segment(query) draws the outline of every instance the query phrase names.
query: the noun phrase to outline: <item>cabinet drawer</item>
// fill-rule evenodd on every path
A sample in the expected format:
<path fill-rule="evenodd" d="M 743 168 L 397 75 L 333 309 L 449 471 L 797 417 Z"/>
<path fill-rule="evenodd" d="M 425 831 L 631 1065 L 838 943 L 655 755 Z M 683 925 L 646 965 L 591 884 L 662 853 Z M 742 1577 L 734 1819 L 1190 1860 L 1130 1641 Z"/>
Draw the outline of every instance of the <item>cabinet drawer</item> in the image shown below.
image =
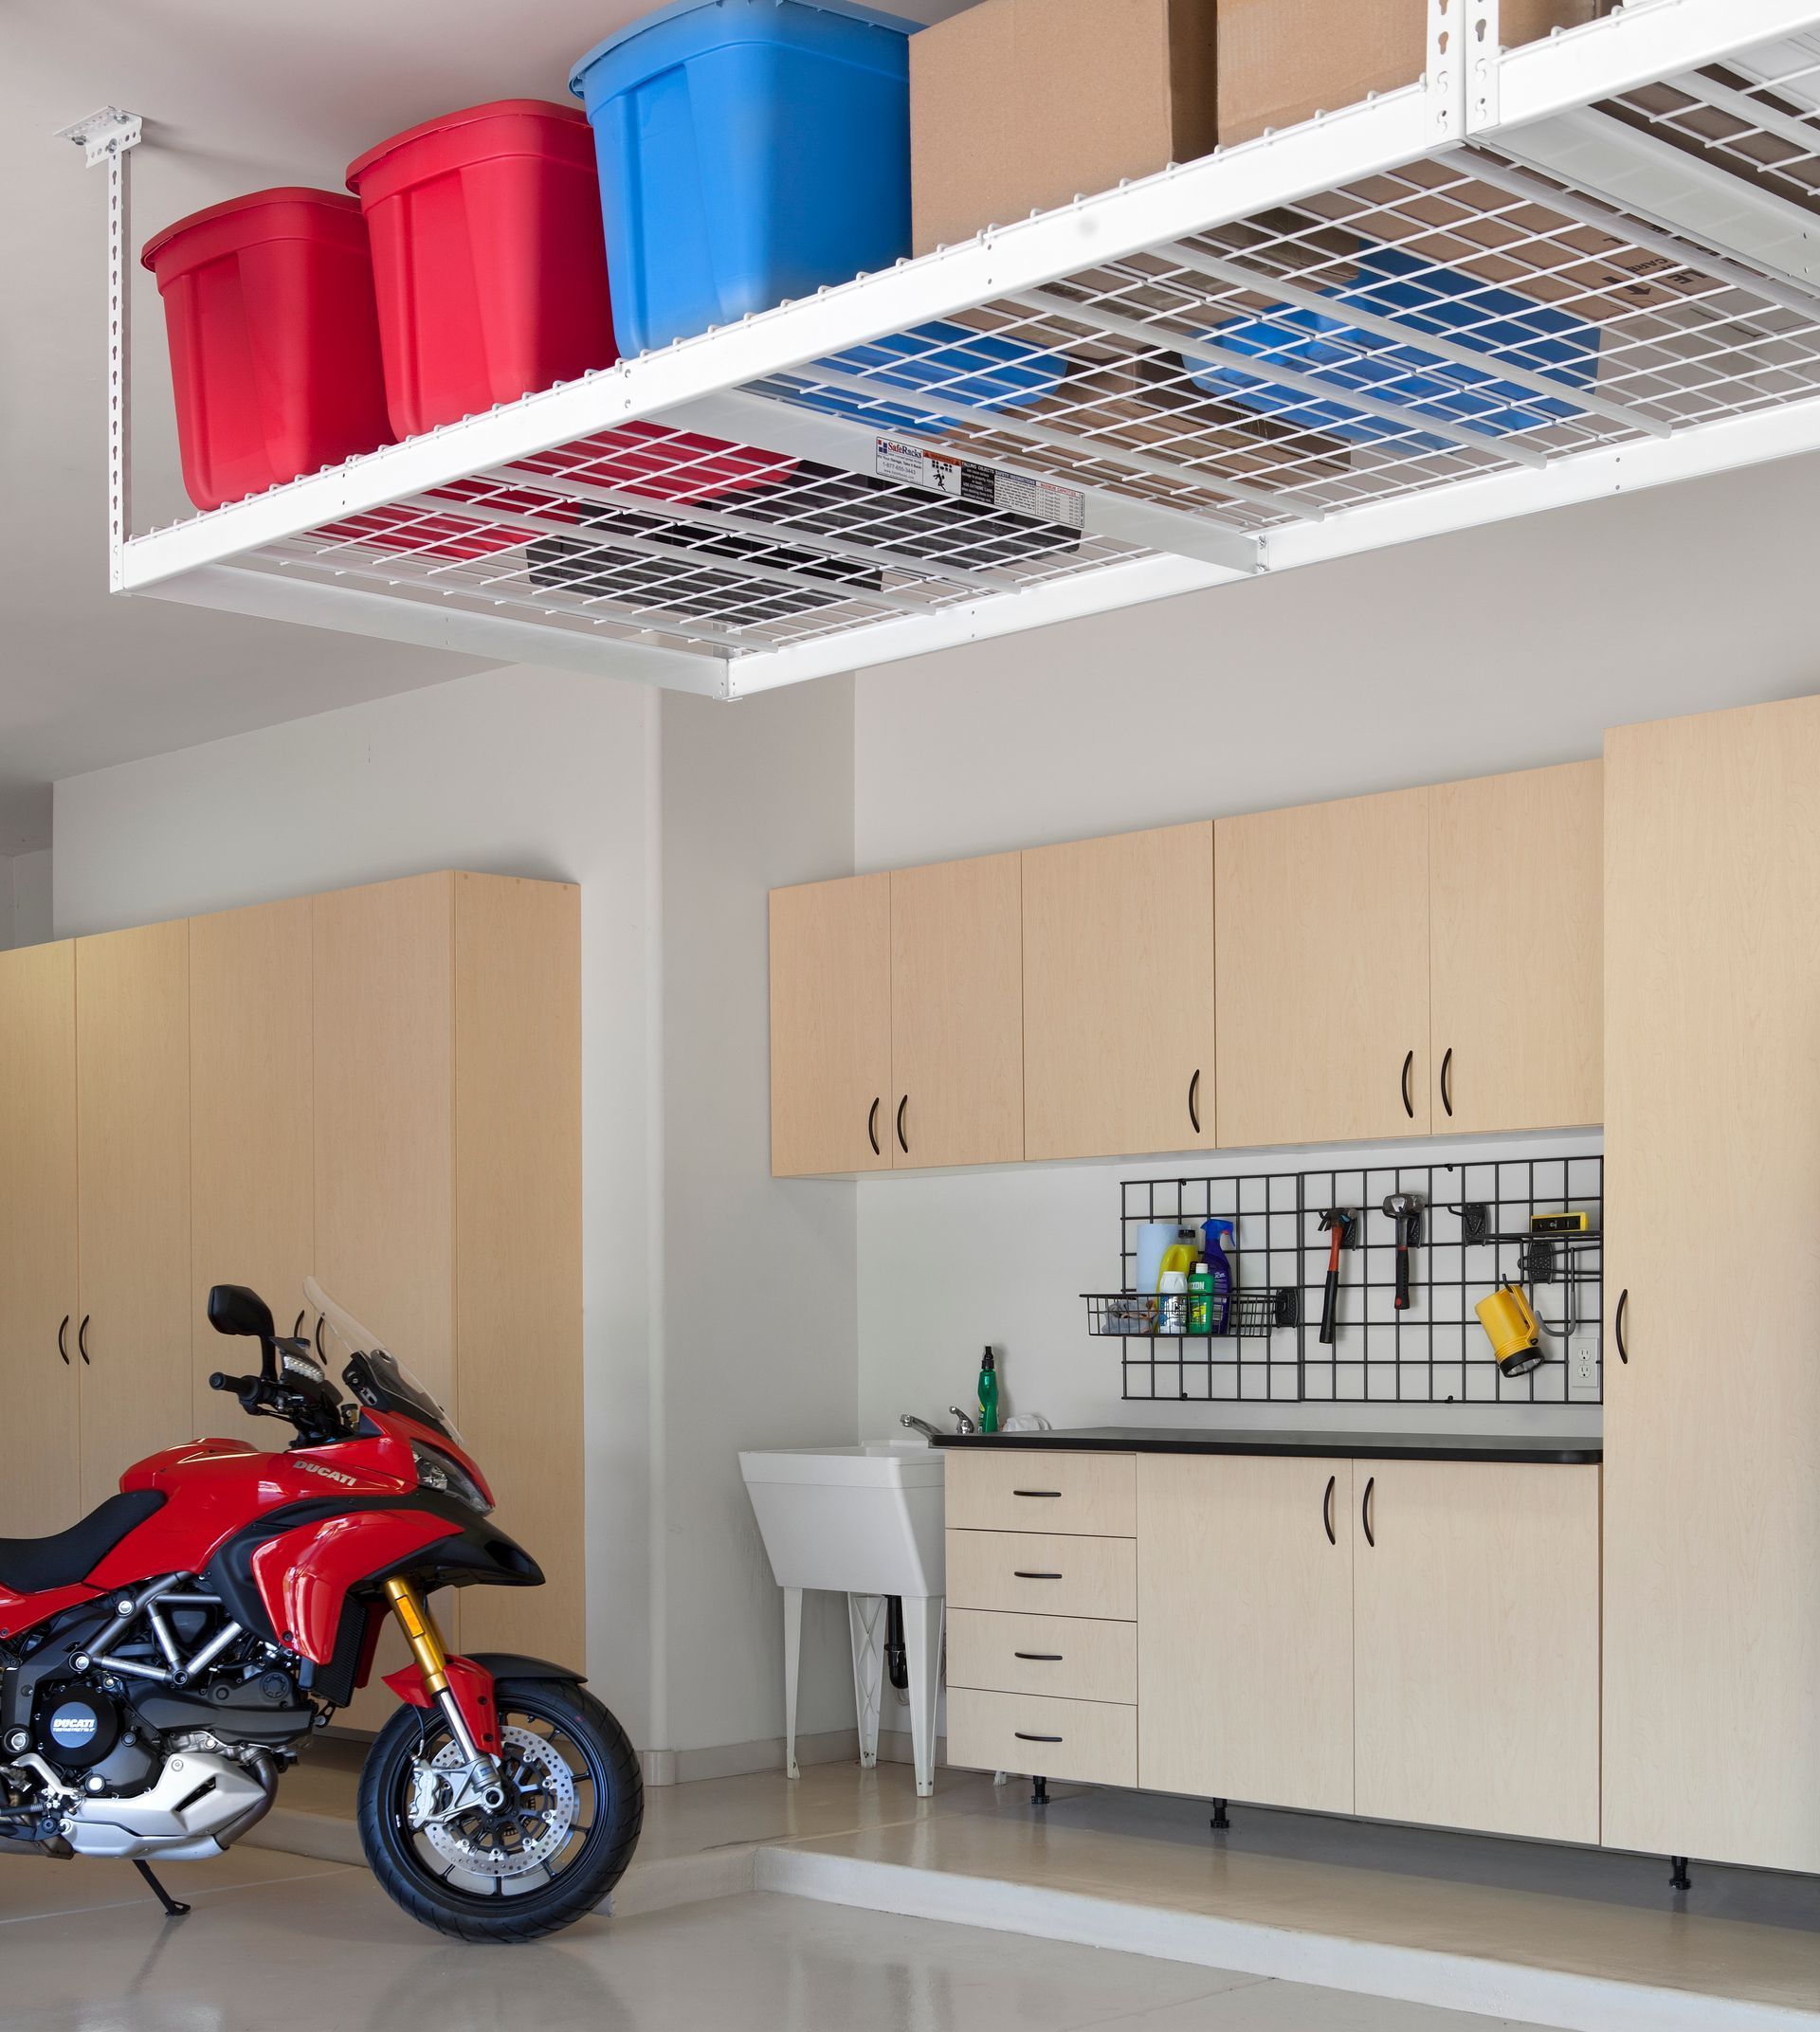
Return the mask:
<path fill-rule="evenodd" d="M 958 1609 L 950 1613 L 947 1634 L 947 1677 L 950 1687 L 1052 1696 L 1071 1699 L 1131 1705 L 1137 1701 L 1137 1631 L 1133 1623 Z"/>
<path fill-rule="evenodd" d="M 997 1610 L 1131 1622 L 1136 1618 L 1136 1540 L 1131 1538 L 1104 1538 L 951 1529 L 946 1533 L 947 1599 L 951 1608 Z"/>
<path fill-rule="evenodd" d="M 945 1518 L 951 1528 L 1129 1537 L 1136 1532 L 1135 1457 L 1012 1448 L 977 1450 L 960 1447 L 946 1450 Z"/>
<path fill-rule="evenodd" d="M 967 1689 L 952 1689 L 947 1696 L 947 1754 L 950 1765 L 981 1769 L 1006 1770 L 1065 1780 L 1129 1787 L 1137 1784 L 1137 1709 L 1130 1706 Z"/>

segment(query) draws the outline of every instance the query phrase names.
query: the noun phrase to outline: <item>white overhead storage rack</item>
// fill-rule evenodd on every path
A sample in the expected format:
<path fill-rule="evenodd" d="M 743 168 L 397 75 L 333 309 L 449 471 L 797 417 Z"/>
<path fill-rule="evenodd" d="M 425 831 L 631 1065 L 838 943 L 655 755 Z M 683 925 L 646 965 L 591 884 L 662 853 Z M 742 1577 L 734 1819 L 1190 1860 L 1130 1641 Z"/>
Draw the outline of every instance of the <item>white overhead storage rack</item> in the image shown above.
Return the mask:
<path fill-rule="evenodd" d="M 115 402 L 112 568 L 116 590 L 495 657 L 595 670 L 727 698 L 1547 508 L 1820 448 L 1820 4 L 1808 0 L 1635 0 L 1597 24 L 1501 52 L 1496 0 L 1429 0 L 1429 64 L 1422 82 L 677 344 L 169 527 L 129 535 L 124 403 Z M 113 182 L 112 387 L 124 390 L 127 116 L 77 133 Z"/>

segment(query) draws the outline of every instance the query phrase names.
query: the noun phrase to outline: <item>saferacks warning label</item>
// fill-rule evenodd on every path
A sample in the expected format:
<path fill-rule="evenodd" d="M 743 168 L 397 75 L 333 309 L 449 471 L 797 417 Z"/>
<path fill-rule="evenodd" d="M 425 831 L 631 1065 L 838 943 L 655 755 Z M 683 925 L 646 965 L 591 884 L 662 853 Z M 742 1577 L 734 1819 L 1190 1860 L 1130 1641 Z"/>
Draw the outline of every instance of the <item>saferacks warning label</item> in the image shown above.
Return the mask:
<path fill-rule="evenodd" d="M 972 501 L 990 508 L 1077 530 L 1084 528 L 1084 496 L 1077 491 L 932 450 L 915 442 L 880 437 L 876 441 L 876 472 L 882 478 Z"/>

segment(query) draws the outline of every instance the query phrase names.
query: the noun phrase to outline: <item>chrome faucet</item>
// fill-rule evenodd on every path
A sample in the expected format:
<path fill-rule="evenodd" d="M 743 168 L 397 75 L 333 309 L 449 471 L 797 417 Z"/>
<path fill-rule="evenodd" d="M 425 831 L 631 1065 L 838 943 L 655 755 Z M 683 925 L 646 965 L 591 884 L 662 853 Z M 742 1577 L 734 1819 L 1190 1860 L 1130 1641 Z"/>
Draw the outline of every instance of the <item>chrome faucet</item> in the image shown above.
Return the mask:
<path fill-rule="evenodd" d="M 903 1414 L 901 1419 L 901 1424 L 905 1428 L 917 1431 L 932 1442 L 939 1436 L 936 1428 L 926 1421 L 913 1414 Z"/>
<path fill-rule="evenodd" d="M 974 1420 L 959 1406 L 950 1406 L 950 1411 L 956 1421 L 956 1434 L 964 1436 L 975 1433 L 976 1427 Z"/>

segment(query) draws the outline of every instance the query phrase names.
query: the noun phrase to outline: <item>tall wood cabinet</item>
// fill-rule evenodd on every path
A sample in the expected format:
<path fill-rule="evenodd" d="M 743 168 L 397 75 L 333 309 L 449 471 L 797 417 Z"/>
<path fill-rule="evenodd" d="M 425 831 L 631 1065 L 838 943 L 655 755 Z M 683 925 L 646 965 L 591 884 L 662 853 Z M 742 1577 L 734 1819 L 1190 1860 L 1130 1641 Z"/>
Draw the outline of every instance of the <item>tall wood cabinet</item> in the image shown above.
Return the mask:
<path fill-rule="evenodd" d="M 494 1485 L 500 1520 L 545 1567 L 541 1590 L 465 1590 L 447 1633 L 468 1646 L 583 1660 L 579 897 L 573 885 L 445 872 L 0 954 L 0 1382 L 9 1412 L 0 1435 L 0 1533 L 53 1532 L 113 1492 L 126 1464 L 204 1429 L 271 1444 L 277 1437 L 206 1386 L 210 1370 L 242 1366 L 205 1320 L 206 1292 L 216 1281 L 252 1284 L 290 1332 L 311 1272 L 444 1399 Z M 392 1703 L 372 1695 L 348 1718 L 375 1722 Z"/>
<path fill-rule="evenodd" d="M 81 1513 L 81 1379 L 75 1339 L 80 1315 L 77 1199 L 75 948 L 64 941 L 0 954 L 0 1377 L 4 1377 L 4 1419 L 0 1423 L 0 1535 L 30 1535 L 66 1526 Z"/>
<path fill-rule="evenodd" d="M 1820 698 L 1613 730 L 1606 740 L 1606 1055 L 1607 1130 L 1604 1838 L 1609 1845 L 1820 1872 L 1820 1366 L 1814 1352 L 1820 1272 Z"/>
<path fill-rule="evenodd" d="M 75 944 L 80 1315 L 75 1345 L 82 1370 L 81 1508 L 85 1511 L 116 1492 L 121 1469 L 147 1454 L 192 1436 L 191 1323 L 198 1300 L 191 1280 L 189 926 L 180 920 L 77 940 Z"/>
<path fill-rule="evenodd" d="M 315 1270 L 312 900 L 305 897 L 190 919 L 190 1034 L 191 1272 L 188 1290 L 194 1431 L 245 1438 L 247 1424 L 234 1400 L 208 1388 L 209 1374 L 224 1368 L 224 1343 L 208 1323 L 198 1297 L 216 1281 L 243 1282 L 268 1297 L 282 1332 L 300 1324 L 302 1279 Z"/>

